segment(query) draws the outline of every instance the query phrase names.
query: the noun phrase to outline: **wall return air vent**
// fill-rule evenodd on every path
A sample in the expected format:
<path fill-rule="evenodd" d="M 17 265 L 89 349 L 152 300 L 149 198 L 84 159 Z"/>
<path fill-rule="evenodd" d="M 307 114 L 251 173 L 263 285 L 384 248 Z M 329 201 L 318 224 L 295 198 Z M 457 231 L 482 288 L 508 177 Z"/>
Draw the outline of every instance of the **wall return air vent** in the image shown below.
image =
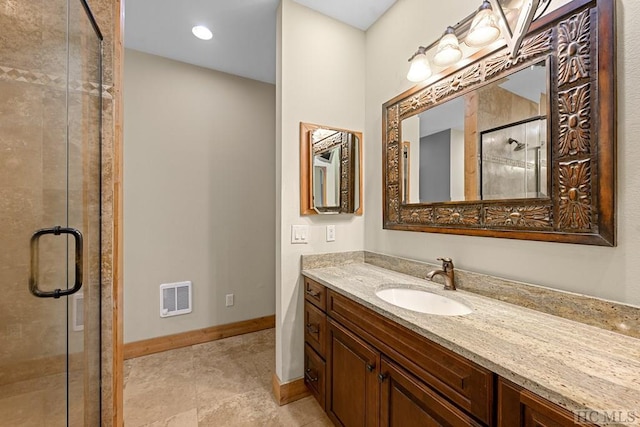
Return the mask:
<path fill-rule="evenodd" d="M 184 282 L 180 282 L 164 284 L 160 284 L 160 317 L 167 317 L 190 313 L 192 312 L 192 284 L 189 280 Z"/>

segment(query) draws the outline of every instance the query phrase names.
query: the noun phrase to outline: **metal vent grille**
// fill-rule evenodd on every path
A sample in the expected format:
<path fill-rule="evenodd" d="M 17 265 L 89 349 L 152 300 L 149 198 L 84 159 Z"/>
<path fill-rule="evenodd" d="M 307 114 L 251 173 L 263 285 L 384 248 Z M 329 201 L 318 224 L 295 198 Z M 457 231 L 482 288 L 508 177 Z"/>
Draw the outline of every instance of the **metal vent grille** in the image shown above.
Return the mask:
<path fill-rule="evenodd" d="M 192 312 L 192 284 L 189 280 L 185 282 L 179 282 L 160 285 L 160 317 L 166 317 L 189 313 Z"/>

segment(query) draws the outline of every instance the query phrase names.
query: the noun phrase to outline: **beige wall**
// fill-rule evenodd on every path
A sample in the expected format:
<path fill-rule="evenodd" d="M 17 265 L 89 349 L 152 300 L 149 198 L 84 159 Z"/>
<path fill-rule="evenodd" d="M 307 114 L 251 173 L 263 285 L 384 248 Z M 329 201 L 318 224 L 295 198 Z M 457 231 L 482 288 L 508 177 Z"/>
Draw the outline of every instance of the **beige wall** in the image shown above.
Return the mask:
<path fill-rule="evenodd" d="M 417 47 L 437 38 L 443 30 L 444 23 L 454 23 L 476 7 L 478 2 L 474 0 L 451 0 L 443 3 L 418 0 L 400 0 L 367 32 L 366 53 L 366 135 L 370 144 L 365 153 L 365 203 L 366 215 L 365 249 L 434 262 L 437 256 L 451 256 L 455 261 L 457 267 L 632 304 L 640 305 L 640 263 L 637 258 L 640 247 L 640 228 L 637 223 L 636 211 L 640 205 L 640 176 L 636 171 L 635 164 L 640 161 L 640 145 L 635 142 L 640 135 L 640 118 L 632 112 L 640 110 L 640 96 L 635 89 L 640 83 L 640 3 L 634 0 L 617 0 L 618 68 L 618 246 L 614 248 L 476 237 L 383 230 L 381 210 L 382 203 L 381 172 L 381 104 L 410 87 L 410 83 L 405 78 L 407 67 L 406 59 Z"/>
<path fill-rule="evenodd" d="M 276 373 L 283 383 L 303 376 L 303 301 L 300 283 L 300 254 L 358 250 L 362 250 L 364 239 L 364 217 L 351 215 L 332 215 L 300 216 L 299 145 L 299 125 L 301 121 L 358 131 L 364 130 L 365 71 L 364 67 L 365 39 L 364 33 L 288 0 L 283 0 L 279 8 L 277 68 L 278 105 L 277 122 L 277 185 L 276 326 Z M 291 224 L 306 224 L 310 226 L 310 243 L 306 245 L 290 245 Z M 325 238 L 325 227 L 329 224 L 336 225 L 336 242 L 326 243 Z M 363 153 L 377 149 L 378 145 L 364 133 Z"/>
<path fill-rule="evenodd" d="M 275 160 L 275 86 L 134 51 L 125 52 L 125 89 L 124 212 L 125 234 L 124 304 L 125 343 L 274 314 Z M 193 313 L 167 318 L 159 317 L 159 284 L 186 280 L 193 281 Z M 225 308 L 225 296 L 228 292 L 235 294 L 235 306 Z"/>

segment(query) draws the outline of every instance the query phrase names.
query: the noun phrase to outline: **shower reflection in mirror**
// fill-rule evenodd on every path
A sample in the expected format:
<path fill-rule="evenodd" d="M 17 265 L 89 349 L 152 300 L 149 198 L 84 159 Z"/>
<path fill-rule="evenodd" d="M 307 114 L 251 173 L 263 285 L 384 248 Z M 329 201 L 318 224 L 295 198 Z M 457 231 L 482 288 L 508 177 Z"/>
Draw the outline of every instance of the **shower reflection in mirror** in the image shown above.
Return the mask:
<path fill-rule="evenodd" d="M 481 133 L 481 200 L 531 198 L 547 198 L 547 153 L 545 141 L 547 132 L 546 117 L 536 117 L 526 121 L 498 128 L 485 131 Z"/>
<path fill-rule="evenodd" d="M 547 60 L 521 68 L 509 75 L 420 112 L 401 119 L 402 152 L 400 157 L 401 195 L 403 204 L 534 198 L 547 198 L 549 193 L 547 159 L 548 147 L 547 140 L 548 84 L 549 80 Z"/>

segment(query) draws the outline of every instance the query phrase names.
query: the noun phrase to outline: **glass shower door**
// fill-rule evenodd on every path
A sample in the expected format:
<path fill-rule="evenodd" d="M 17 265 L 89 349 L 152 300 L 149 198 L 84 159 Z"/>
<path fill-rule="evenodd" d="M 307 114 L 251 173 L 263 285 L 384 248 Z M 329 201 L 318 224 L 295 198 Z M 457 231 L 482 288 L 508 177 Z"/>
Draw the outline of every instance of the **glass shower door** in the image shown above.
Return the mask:
<path fill-rule="evenodd" d="M 101 38 L 82 0 L 50 0 L 6 3 L 0 9 L 0 125 L 0 288 L 3 296 L 0 303 L 0 426 L 100 426 L 100 253 L 101 95 Z"/>

